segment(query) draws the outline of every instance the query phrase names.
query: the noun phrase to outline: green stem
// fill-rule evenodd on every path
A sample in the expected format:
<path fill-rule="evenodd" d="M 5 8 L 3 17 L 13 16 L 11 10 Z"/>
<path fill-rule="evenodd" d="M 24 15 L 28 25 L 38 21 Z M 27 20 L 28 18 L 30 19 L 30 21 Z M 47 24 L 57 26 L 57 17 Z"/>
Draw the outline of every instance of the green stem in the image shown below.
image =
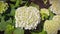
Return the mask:
<path fill-rule="evenodd" d="M 17 0 L 15 6 L 15 7 L 19 6 L 19 0 Z"/>
<path fill-rule="evenodd" d="M 25 5 L 26 7 L 28 3 L 28 0 Z"/>

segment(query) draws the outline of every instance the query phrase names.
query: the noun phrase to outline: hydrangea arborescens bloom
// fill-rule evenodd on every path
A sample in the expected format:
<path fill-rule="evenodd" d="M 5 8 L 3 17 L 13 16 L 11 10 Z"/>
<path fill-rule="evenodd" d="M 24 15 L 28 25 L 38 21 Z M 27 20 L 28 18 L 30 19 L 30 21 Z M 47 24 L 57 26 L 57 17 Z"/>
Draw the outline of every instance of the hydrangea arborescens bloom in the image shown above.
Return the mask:
<path fill-rule="evenodd" d="M 57 21 L 57 24 L 58 22 L 60 26 L 60 15 L 57 15 L 53 17 L 53 20 Z M 59 29 L 60 31 L 60 27 L 59 25 Z"/>
<path fill-rule="evenodd" d="M 51 11 L 53 11 L 53 13 L 60 15 L 60 0 L 50 0 L 51 5 L 52 4 L 50 8 Z"/>
<path fill-rule="evenodd" d="M 15 26 L 18 27 L 20 27 L 21 29 L 25 28 L 23 29 L 30 29 L 28 30 L 35 29 L 36 29 L 38 23 L 40 23 L 40 15 L 39 11 L 36 7 L 28 6 L 30 7 L 22 6 L 24 7 L 20 7 L 16 10 L 15 15 L 16 22 Z"/>
<path fill-rule="evenodd" d="M 8 7 L 8 4 L 3 1 L 0 1 L 0 13 L 2 13 L 6 11 Z"/>
<path fill-rule="evenodd" d="M 58 24 L 57 21 L 51 20 L 46 20 L 44 24 L 44 29 L 47 33 L 48 34 L 57 34 L 59 26 L 59 22 Z"/>

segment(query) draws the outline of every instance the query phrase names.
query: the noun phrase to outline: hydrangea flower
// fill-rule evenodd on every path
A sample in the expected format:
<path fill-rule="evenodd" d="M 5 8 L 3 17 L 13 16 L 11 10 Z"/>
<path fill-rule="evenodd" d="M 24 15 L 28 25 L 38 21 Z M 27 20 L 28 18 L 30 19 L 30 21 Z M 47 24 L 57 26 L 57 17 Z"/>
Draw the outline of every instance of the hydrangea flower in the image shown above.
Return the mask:
<path fill-rule="evenodd" d="M 53 17 L 53 20 L 57 21 L 57 24 L 58 22 L 60 26 L 60 15 L 57 15 Z M 59 29 L 60 31 L 60 27 L 59 25 Z"/>
<path fill-rule="evenodd" d="M 20 27 L 21 29 L 25 28 L 23 29 L 30 29 L 28 30 L 35 29 L 36 29 L 38 23 L 40 23 L 40 15 L 39 11 L 36 7 L 28 6 L 30 7 L 22 6 L 24 7 L 20 7 L 16 10 L 15 15 L 16 22 L 15 26 L 18 27 Z"/>
<path fill-rule="evenodd" d="M 57 34 L 59 26 L 59 22 L 58 24 L 57 21 L 51 20 L 46 20 L 44 24 L 44 29 L 47 33 L 48 34 Z"/>
<path fill-rule="evenodd" d="M 5 12 L 8 8 L 8 4 L 3 1 L 0 1 L 0 13 L 1 13 Z"/>
<path fill-rule="evenodd" d="M 50 8 L 51 11 L 54 11 L 52 12 L 58 15 L 60 15 L 60 0 L 50 0 L 51 5 L 52 4 Z"/>

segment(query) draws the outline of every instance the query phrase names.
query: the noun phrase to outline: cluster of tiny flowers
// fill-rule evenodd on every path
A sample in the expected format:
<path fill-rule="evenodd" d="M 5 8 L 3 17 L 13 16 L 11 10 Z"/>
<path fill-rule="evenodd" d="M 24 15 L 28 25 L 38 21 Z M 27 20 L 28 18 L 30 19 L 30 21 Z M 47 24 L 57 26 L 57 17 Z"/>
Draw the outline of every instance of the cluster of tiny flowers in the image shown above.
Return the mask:
<path fill-rule="evenodd" d="M 59 26 L 59 22 L 58 24 L 57 21 L 51 20 L 46 20 L 44 24 L 44 29 L 47 33 L 48 34 L 57 34 Z"/>
<path fill-rule="evenodd" d="M 8 4 L 3 1 L 0 1 L 0 13 L 1 13 L 5 12 L 8 8 Z"/>
<path fill-rule="evenodd" d="M 58 28 L 60 31 L 60 15 L 57 15 L 53 17 L 53 20 L 57 21 L 58 24 L 59 22 L 59 28 Z"/>
<path fill-rule="evenodd" d="M 51 5 L 52 4 L 50 8 L 50 10 L 54 13 L 58 15 L 60 15 L 60 0 L 50 0 Z"/>
<path fill-rule="evenodd" d="M 40 23 L 40 15 L 39 11 L 36 7 L 28 6 L 30 7 L 22 6 L 24 7 L 20 7 L 16 10 L 15 15 L 16 22 L 15 26 L 18 27 L 20 27 L 21 29 L 25 28 L 23 29 L 30 29 L 28 30 L 35 29 L 36 29 L 38 23 Z"/>
<path fill-rule="evenodd" d="M 43 14 L 45 14 L 49 16 L 49 10 L 44 8 L 42 9 L 41 9 L 40 13 Z"/>

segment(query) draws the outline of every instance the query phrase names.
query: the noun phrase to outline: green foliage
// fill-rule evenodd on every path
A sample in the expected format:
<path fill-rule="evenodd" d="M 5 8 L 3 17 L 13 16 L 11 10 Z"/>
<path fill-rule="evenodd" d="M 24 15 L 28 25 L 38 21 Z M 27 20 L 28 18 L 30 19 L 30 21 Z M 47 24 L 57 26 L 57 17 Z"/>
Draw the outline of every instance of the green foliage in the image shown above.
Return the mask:
<path fill-rule="evenodd" d="M 15 6 L 14 4 L 10 4 L 11 9 L 16 7 Z"/>
<path fill-rule="evenodd" d="M 10 14 L 12 16 L 16 15 L 15 14 L 15 10 L 16 9 L 12 8 Z"/>
<path fill-rule="evenodd" d="M 41 31 L 43 32 L 31 32 L 31 34 L 47 34 L 47 32 L 45 31 Z"/>
<path fill-rule="evenodd" d="M 16 0 L 9 0 L 12 2 L 16 2 Z"/>
<path fill-rule="evenodd" d="M 19 6 L 18 5 L 23 3 L 22 0 L 9 0 L 12 2 L 16 2 L 15 6 Z"/>
<path fill-rule="evenodd" d="M 19 0 L 17 0 L 15 6 L 16 7 L 18 7 L 21 1 Z"/>
<path fill-rule="evenodd" d="M 0 31 L 6 30 L 5 29 L 5 28 L 7 24 L 4 20 L 4 15 L 3 17 L 1 16 L 0 15 L 1 19 L 0 26 Z"/>
<path fill-rule="evenodd" d="M 38 34 L 40 33 L 32 32 L 30 33 L 33 34 Z"/>
<path fill-rule="evenodd" d="M 49 18 L 51 21 L 54 15 L 50 10 L 50 14 Z"/>
<path fill-rule="evenodd" d="M 38 34 L 47 34 L 47 32 L 45 31 L 43 31 Z"/>
<path fill-rule="evenodd" d="M 12 23 L 12 19 L 10 17 L 10 19 L 5 22 L 7 23 Z"/>
<path fill-rule="evenodd" d="M 6 28 L 4 34 L 12 34 L 14 29 L 14 26 L 13 26 L 9 24 L 6 26 Z"/>
<path fill-rule="evenodd" d="M 4 31 L 6 27 L 7 23 L 3 22 L 4 23 L 0 23 L 0 31 Z"/>
<path fill-rule="evenodd" d="M 14 34 L 24 34 L 24 30 L 20 29 L 21 28 L 16 28 L 13 33 Z"/>
<path fill-rule="evenodd" d="M 46 14 L 42 14 L 41 19 L 42 17 L 42 21 L 43 20 L 48 18 L 48 15 Z"/>
<path fill-rule="evenodd" d="M 1 20 L 0 25 L 0 31 L 4 31 L 5 30 L 7 25 L 12 23 L 12 19 L 10 18 L 9 20 L 5 21 L 5 18 L 4 20 L 5 16 L 0 16 Z"/>

